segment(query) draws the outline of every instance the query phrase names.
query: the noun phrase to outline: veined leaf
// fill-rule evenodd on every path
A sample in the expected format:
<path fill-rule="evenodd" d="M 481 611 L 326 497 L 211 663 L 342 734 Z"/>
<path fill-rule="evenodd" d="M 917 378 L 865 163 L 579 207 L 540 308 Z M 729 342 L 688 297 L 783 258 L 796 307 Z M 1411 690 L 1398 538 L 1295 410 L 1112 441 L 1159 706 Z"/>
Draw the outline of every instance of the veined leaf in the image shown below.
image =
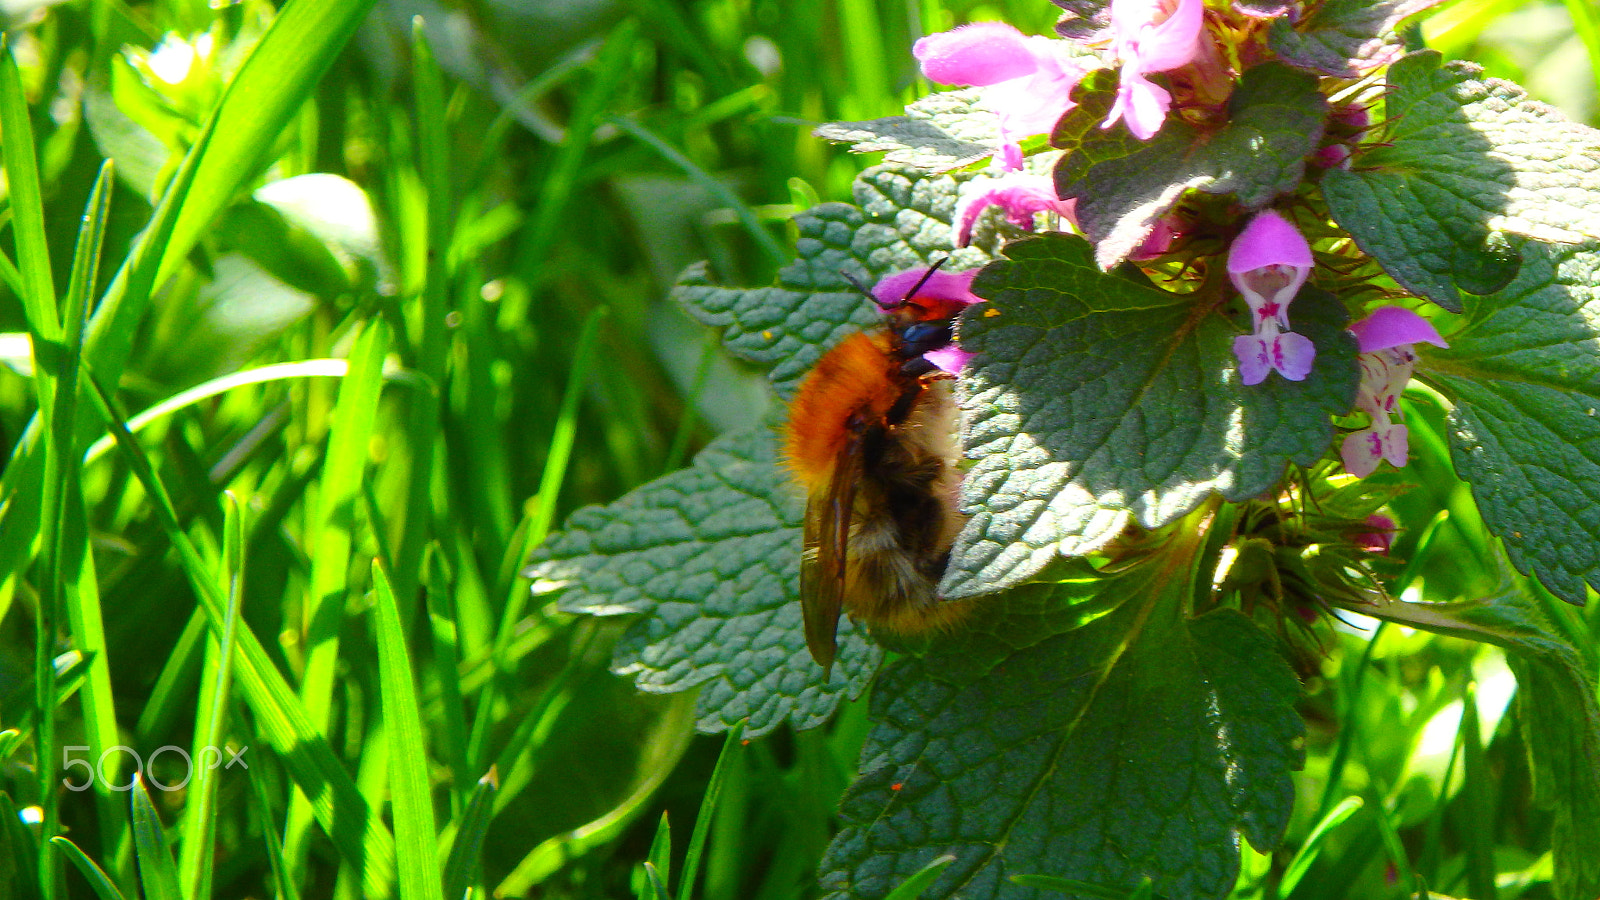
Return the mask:
<path fill-rule="evenodd" d="M 801 497 L 774 462 L 775 436 L 762 429 L 723 437 L 700 454 L 690 468 L 662 477 L 607 505 L 578 510 L 560 533 L 536 551 L 528 573 L 537 594 L 565 589 L 560 605 L 564 611 L 597 615 L 643 614 L 618 643 L 613 669 L 632 677 L 643 691 L 670 692 L 700 687 L 697 726 L 703 731 L 724 731 L 748 717 L 747 736 L 760 736 L 787 720 L 800 729 L 824 723 L 842 698 L 860 695 L 882 655 L 852 624 L 841 627 L 838 658 L 828 681 L 807 650 L 798 600 Z"/>
<path fill-rule="evenodd" d="M 1356 383 L 1355 342 L 1343 328 L 1346 314 L 1337 299 L 1314 289 L 1303 290 L 1290 312 L 1291 324 L 1318 347 L 1315 368 L 1304 382 L 1289 382 L 1275 375 L 1255 386 L 1240 384 L 1231 347 L 1239 328 L 1195 296 L 1174 295 L 1099 272 L 1081 239 L 1047 235 L 1008 246 L 1009 259 L 992 264 L 974 281 L 974 291 L 990 301 L 965 313 L 962 325 L 962 346 L 977 353 L 960 382 L 961 403 L 967 415 L 966 453 L 975 461 L 963 484 L 963 509 L 972 517 L 958 540 L 941 590 L 949 597 L 969 596 L 1023 583 L 1057 555 L 1083 555 L 1104 546 L 1132 522 L 1153 529 L 1186 514 L 1214 492 L 1235 501 L 1261 493 L 1282 477 L 1289 460 L 1308 465 L 1323 455 L 1333 441 L 1330 417 L 1350 410 Z"/>
<path fill-rule="evenodd" d="M 1521 87 L 1495 79 L 1482 79 L 1479 68 L 1460 62 L 1442 63 L 1439 54 L 1426 50 L 1403 58 L 1389 69 L 1384 140 L 1355 157 L 1351 171 L 1329 170 L 1322 186 L 1333 218 L 1404 287 L 1456 313 L 1462 310 L 1460 293 L 1487 294 L 1505 287 L 1517 273 L 1516 252 L 1491 236 L 1494 231 L 1517 234 L 1544 241 L 1573 243 L 1600 237 L 1600 131 L 1571 122 L 1554 109 L 1528 99 Z"/>
<path fill-rule="evenodd" d="M 1456 404 L 1449 415 L 1452 458 L 1461 477 L 1470 483 L 1484 521 L 1504 542 L 1509 557 L 1519 571 L 1535 574 L 1557 597 L 1582 604 L 1587 584 L 1600 588 L 1600 440 L 1600 245 L 1557 248 L 1530 242 L 1523 246 L 1524 267 L 1513 284 L 1472 304 L 1464 327 L 1449 336 L 1450 349 L 1427 349 L 1420 371 Z"/>

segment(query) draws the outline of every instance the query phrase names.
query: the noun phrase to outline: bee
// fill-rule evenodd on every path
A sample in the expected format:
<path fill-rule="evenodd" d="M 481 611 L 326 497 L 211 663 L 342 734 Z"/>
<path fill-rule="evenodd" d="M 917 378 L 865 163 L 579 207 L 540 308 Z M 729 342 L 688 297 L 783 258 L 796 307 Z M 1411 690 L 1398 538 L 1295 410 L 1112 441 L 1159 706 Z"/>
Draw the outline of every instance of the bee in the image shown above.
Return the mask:
<path fill-rule="evenodd" d="M 971 299 L 948 299 L 949 290 L 922 292 L 943 261 L 932 266 L 899 300 L 881 301 L 857 284 L 887 314 L 884 328 L 853 333 L 822 356 L 801 385 L 789 408 L 784 453 L 787 468 L 807 493 L 800 593 L 808 649 L 827 673 L 835 657 L 837 624 L 843 609 L 855 619 L 902 635 L 947 627 L 964 615 L 966 604 L 943 601 L 936 592 L 955 539 L 966 520 L 956 508 L 960 483 L 957 409 L 952 394 L 952 377 L 923 355 L 953 344 L 953 320 Z"/>

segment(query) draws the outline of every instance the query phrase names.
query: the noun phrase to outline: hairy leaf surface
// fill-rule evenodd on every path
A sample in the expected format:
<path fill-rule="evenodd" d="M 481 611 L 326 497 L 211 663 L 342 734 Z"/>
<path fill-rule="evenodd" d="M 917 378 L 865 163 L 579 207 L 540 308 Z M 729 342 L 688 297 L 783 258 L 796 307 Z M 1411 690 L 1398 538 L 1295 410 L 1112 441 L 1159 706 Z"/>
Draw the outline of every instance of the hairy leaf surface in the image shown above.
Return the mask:
<path fill-rule="evenodd" d="M 1583 603 L 1586 583 L 1600 588 L 1600 377 L 1600 246 L 1556 247 L 1529 242 L 1521 249 L 1526 259 L 1519 277 L 1502 291 L 1478 299 L 1461 330 L 1449 336 L 1449 350 L 1426 350 L 1421 370 L 1456 404 L 1450 415 L 1452 458 L 1461 477 L 1471 483 L 1484 522 L 1504 541 L 1508 555 L 1520 571 L 1533 573 L 1554 593 L 1568 602 Z"/>
<path fill-rule="evenodd" d="M 906 106 L 905 114 L 866 121 L 828 123 L 814 128 L 813 135 L 832 141 L 852 144 L 851 150 L 856 153 L 885 152 L 884 163 L 937 171 L 946 171 L 963 167 L 991 155 L 999 146 L 998 115 L 981 107 L 982 89 L 968 88 L 928 95 Z"/>
<path fill-rule="evenodd" d="M 1135 251 L 1157 221 L 1191 188 L 1211 194 L 1234 194 L 1246 208 L 1257 209 L 1295 188 L 1305 173 L 1305 160 L 1321 141 L 1328 107 L 1313 77 L 1274 63 L 1248 69 L 1230 99 L 1228 123 L 1210 132 L 1170 118 L 1149 142 L 1138 142 L 1121 127 L 1103 131 L 1100 127 L 1115 97 L 1111 77 L 1100 75 L 1075 97 L 1081 104 L 1063 117 L 1053 136 L 1053 144 L 1068 151 L 1055 172 L 1058 195 L 1077 198 L 1077 218 L 1085 234 L 1096 243 L 1096 261 L 1106 270 Z"/>
<path fill-rule="evenodd" d="M 1008 877 L 1043 873 L 1127 890 L 1149 876 L 1158 896 L 1225 897 L 1238 875 L 1240 835 L 1262 850 L 1280 842 L 1294 796 L 1288 772 L 1301 764 L 1302 723 L 1294 708 L 1300 686 L 1268 636 L 1236 612 L 1223 610 L 1192 620 L 1183 617 L 1183 588 L 1163 587 L 1149 572 L 1080 586 L 1031 586 L 996 599 L 981 621 L 920 659 L 905 659 L 888 667 L 872 693 L 874 728 L 862 752 L 861 775 L 842 803 L 846 824 L 823 859 L 821 881 L 830 898 L 879 898 L 938 855 L 952 854 L 956 859 L 921 897 L 991 900 L 1048 896 Z M 1122 600 L 1106 614 L 1111 594 Z"/>
<path fill-rule="evenodd" d="M 994 262 L 975 280 L 974 291 L 991 302 L 967 311 L 962 324 L 962 345 L 978 354 L 961 381 L 961 402 L 967 416 L 967 455 L 975 461 L 963 484 L 963 508 L 972 518 L 958 539 L 942 589 L 950 597 L 974 595 L 1025 582 L 1058 554 L 1081 555 L 1102 547 L 1131 523 L 1155 528 L 1188 513 L 1213 492 L 1236 501 L 1258 494 L 1281 478 L 1289 461 L 1311 464 L 1332 444 L 1331 417 L 1351 409 L 1357 376 L 1354 341 L 1346 331 L 1344 306 L 1324 292 L 1305 288 L 1289 313 L 1295 330 L 1316 343 L 1315 369 L 1304 382 L 1289 382 L 1276 375 L 1253 387 L 1240 384 L 1231 340 L 1243 330 L 1199 297 L 1174 295 L 1099 272 L 1080 238 L 1050 234 L 1009 245 L 1011 259 Z"/>
<path fill-rule="evenodd" d="M 1424 51 L 1408 55 L 1389 69 L 1384 140 L 1357 156 L 1350 171 L 1330 170 L 1322 185 L 1332 215 L 1402 286 L 1454 312 L 1462 311 L 1461 293 L 1486 294 L 1504 287 L 1517 273 L 1515 251 L 1492 238 L 1494 231 L 1517 234 L 1543 241 L 1575 243 L 1600 236 L 1600 132 L 1571 122 L 1546 105 L 1529 100 L 1520 87 L 1495 79 L 1482 80 L 1478 67 L 1456 62 L 1441 64 L 1439 53 Z"/>
<path fill-rule="evenodd" d="M 536 552 L 528 571 L 536 593 L 566 590 L 559 603 L 563 611 L 602 616 L 640 614 L 615 649 L 614 670 L 632 677 L 642 691 L 673 692 L 699 687 L 698 726 L 702 731 L 721 731 L 748 717 L 747 736 L 763 735 L 786 720 L 801 729 L 825 722 L 842 698 L 860 694 L 882 656 L 847 620 L 841 622 L 838 657 L 827 682 L 807 650 L 797 596 L 801 541 L 801 499 L 774 463 L 774 434 L 762 428 L 720 438 L 699 455 L 692 466 L 646 484 L 613 503 L 579 509 L 560 532 Z"/>
<path fill-rule="evenodd" d="M 1270 47 L 1281 59 L 1295 66 L 1334 76 L 1357 77 L 1375 68 L 1394 62 L 1404 51 L 1397 32 L 1400 22 L 1437 4 L 1441 0 L 1325 0 L 1300 22 L 1281 17 L 1274 22 L 1270 35 Z"/>

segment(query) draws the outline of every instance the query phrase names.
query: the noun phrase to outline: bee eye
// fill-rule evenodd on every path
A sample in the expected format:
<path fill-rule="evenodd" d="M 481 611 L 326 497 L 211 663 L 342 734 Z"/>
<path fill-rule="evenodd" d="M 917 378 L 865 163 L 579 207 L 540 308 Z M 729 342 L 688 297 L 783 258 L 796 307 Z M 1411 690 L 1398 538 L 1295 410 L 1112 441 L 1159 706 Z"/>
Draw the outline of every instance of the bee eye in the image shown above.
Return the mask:
<path fill-rule="evenodd" d="M 920 356 L 928 351 L 942 348 L 951 343 L 953 336 L 951 327 L 948 322 L 916 323 L 905 328 L 901 334 L 901 353 L 907 357 Z"/>

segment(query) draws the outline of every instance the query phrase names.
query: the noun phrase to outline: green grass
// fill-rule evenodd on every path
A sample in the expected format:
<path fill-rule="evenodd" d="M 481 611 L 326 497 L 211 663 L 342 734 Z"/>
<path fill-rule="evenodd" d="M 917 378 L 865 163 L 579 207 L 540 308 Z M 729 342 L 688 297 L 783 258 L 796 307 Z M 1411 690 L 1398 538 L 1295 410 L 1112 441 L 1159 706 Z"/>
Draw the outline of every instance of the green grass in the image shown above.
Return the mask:
<path fill-rule="evenodd" d="M 692 736 L 692 697 L 641 694 L 607 670 L 616 624 L 567 616 L 531 596 L 517 574 L 528 553 L 578 505 L 609 500 L 681 464 L 716 433 L 761 417 L 760 377 L 727 360 L 665 297 L 675 273 L 700 258 L 728 283 L 763 283 L 786 261 L 791 213 L 818 200 L 848 199 L 850 178 L 867 164 L 808 136 L 811 122 L 893 114 L 918 88 L 908 48 L 913 35 L 981 15 L 1044 32 L 1056 14 L 1046 0 L 938 4 L 845 0 L 633 0 L 581 15 L 554 4 L 460 2 L 419 31 L 397 11 L 361 0 L 248 1 L 218 10 L 199 0 L 76 0 L 12 23 L 0 61 L 0 119 L 7 185 L 0 217 L 0 330 L 32 341 L 0 371 L 0 819 L 0 897 L 458 897 L 461 889 L 545 897 L 793 898 L 815 895 L 814 872 L 867 728 L 863 702 L 824 728 L 752 741 Z M 1532 806 L 1514 716 L 1504 713 L 1499 651 L 1388 627 L 1371 641 L 1344 634 L 1308 686 L 1309 755 L 1288 847 L 1273 860 L 1247 854 L 1240 897 L 1397 897 L 1413 889 L 1479 897 L 1548 896 L 1550 815 Z M 1457 6 L 1436 43 L 1499 74 L 1540 83 L 1502 28 L 1504 13 L 1569 10 L 1594 72 L 1596 20 L 1586 3 L 1485 3 Z M 184 78 L 160 81 L 131 49 L 212 35 Z M 1419 555 L 1487 538 L 1458 516 L 1418 543 Z M 371 215 L 325 184 L 285 180 L 334 172 L 363 190 Z M 106 761 L 83 792 L 58 787 L 85 774 L 68 760 Z M 257 189 L 269 184 L 302 188 L 295 205 Z"/>

